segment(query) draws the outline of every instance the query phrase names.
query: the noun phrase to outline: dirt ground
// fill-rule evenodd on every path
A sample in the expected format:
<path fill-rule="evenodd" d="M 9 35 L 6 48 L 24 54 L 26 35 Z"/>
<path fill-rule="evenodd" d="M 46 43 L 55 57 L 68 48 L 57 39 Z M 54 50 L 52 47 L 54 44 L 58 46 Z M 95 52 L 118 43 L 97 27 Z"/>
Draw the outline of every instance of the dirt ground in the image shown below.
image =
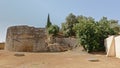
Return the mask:
<path fill-rule="evenodd" d="M 16 52 L 10 52 L 2 50 L 0 50 L 0 68 L 119 68 L 120 66 L 120 59 L 113 57 L 107 57 L 103 54 L 88 54 L 84 52 L 75 51 L 59 52 L 61 53 L 56 52 L 58 53 L 28 53 L 25 52 L 21 53 L 26 55 L 24 56 L 15 56 L 14 54 L 18 53 Z M 98 61 L 94 62 L 88 61 L 92 59 L 96 59 L 100 61 Z"/>

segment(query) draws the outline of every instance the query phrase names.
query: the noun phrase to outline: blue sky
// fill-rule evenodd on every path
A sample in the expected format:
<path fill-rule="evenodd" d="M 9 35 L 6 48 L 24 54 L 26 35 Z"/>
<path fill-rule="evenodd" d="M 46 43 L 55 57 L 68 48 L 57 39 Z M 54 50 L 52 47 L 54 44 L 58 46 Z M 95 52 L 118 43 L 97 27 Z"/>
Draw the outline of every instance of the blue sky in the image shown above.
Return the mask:
<path fill-rule="evenodd" d="M 65 21 L 65 17 L 70 13 L 72 13 L 76 15 L 80 15 L 91 16 L 97 20 L 104 16 L 108 17 L 109 19 L 113 19 L 120 20 L 120 0 L 0 0 L 0 42 L 1 42 L 5 41 L 6 33 L 6 31 L 9 26 L 18 25 L 28 25 L 38 27 L 43 27 L 45 26 L 48 13 L 50 14 L 51 22 L 60 26 L 61 24 L 61 23 Z"/>

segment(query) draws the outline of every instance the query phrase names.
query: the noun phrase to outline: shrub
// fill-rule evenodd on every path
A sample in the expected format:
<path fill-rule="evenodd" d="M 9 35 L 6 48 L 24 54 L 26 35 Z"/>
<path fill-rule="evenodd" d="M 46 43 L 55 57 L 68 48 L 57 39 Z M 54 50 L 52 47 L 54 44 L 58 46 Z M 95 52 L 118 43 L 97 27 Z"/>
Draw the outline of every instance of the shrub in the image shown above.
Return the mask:
<path fill-rule="evenodd" d="M 101 21 L 97 22 L 93 21 L 95 22 L 90 22 L 88 19 L 87 21 L 80 23 L 76 24 L 74 27 L 75 30 L 76 28 L 76 32 L 77 38 L 78 38 L 80 43 L 87 52 L 98 51 L 104 51 L 105 50 L 104 43 L 104 39 L 108 37 L 108 35 L 112 35 L 116 34 L 114 30 L 111 28 L 110 29 L 110 25 L 108 21 L 106 20 Z"/>
<path fill-rule="evenodd" d="M 62 22 L 62 29 L 64 36 L 68 37 L 71 36 L 75 36 L 75 31 L 73 30 L 73 26 L 77 23 L 78 23 L 76 16 L 74 14 L 70 13 L 66 18 L 66 20 L 63 24 Z"/>
<path fill-rule="evenodd" d="M 56 25 L 51 25 L 47 30 L 48 34 L 51 35 L 55 35 L 53 36 L 57 35 L 58 31 L 59 33 L 59 27 Z"/>
<path fill-rule="evenodd" d="M 75 36 L 78 38 L 80 45 L 82 45 L 84 49 L 88 52 L 97 51 L 105 51 L 104 40 L 104 39 L 108 37 L 108 35 L 113 35 L 117 34 L 120 30 L 120 25 L 119 25 L 117 20 L 108 20 L 107 17 L 103 17 L 101 20 L 97 21 L 93 20 L 95 19 L 91 17 L 86 17 L 81 15 L 76 17 L 75 15 L 71 14 L 70 14 L 66 17 L 66 21 L 63 23 L 62 24 L 62 31 L 63 33 L 66 37 Z"/>

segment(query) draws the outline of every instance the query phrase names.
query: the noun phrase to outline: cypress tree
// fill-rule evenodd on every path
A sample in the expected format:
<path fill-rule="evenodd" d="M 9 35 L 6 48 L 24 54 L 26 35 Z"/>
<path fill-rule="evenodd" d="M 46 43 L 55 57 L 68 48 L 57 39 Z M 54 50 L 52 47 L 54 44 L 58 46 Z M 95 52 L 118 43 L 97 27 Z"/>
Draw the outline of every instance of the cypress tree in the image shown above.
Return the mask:
<path fill-rule="evenodd" d="M 49 28 L 52 24 L 50 21 L 50 17 L 48 13 L 47 23 L 46 28 Z"/>

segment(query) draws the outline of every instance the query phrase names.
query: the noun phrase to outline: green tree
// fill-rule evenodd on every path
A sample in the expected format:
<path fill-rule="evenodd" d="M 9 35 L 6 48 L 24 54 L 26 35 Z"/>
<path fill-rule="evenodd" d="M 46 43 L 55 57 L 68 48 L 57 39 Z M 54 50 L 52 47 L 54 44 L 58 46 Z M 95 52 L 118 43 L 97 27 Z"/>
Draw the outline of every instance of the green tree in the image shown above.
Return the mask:
<path fill-rule="evenodd" d="M 74 14 L 70 13 L 66 18 L 66 22 L 62 24 L 62 30 L 64 35 L 67 36 L 75 36 L 75 31 L 73 30 L 73 26 L 77 23 L 78 23 L 76 16 Z"/>
<path fill-rule="evenodd" d="M 47 30 L 49 35 L 57 36 L 55 35 L 57 35 L 59 31 L 59 27 L 56 25 L 51 25 Z"/>
<path fill-rule="evenodd" d="M 109 22 L 110 24 L 109 19 L 108 21 L 106 17 L 104 17 L 99 21 L 98 22 L 96 21 L 91 17 L 89 17 L 79 16 L 78 19 L 79 23 L 74 26 L 74 28 L 76 31 L 76 35 L 80 43 L 87 52 L 98 51 L 104 51 L 105 50 L 104 43 L 104 39 L 108 37 L 108 35 L 113 35 L 117 33 L 111 28 Z"/>
<path fill-rule="evenodd" d="M 50 17 L 48 13 L 47 23 L 46 28 L 49 28 L 52 24 L 50 20 Z"/>
<path fill-rule="evenodd" d="M 79 42 L 87 52 L 98 51 L 104 51 L 105 49 L 104 43 L 104 39 L 108 37 L 108 35 L 115 35 L 120 31 L 120 27 L 117 20 L 108 20 L 107 17 L 102 17 L 99 21 L 95 21 L 94 18 L 90 17 L 86 17 L 81 15 L 76 17 L 76 16 L 71 13 L 72 14 L 70 14 L 66 17 L 66 21 L 63 23 L 62 24 L 62 31 L 64 35 L 68 37 L 71 36 L 76 36 Z"/>
<path fill-rule="evenodd" d="M 118 34 L 120 31 L 120 25 L 118 24 L 118 20 L 109 20 L 110 24 L 111 29 L 112 27 Z"/>

